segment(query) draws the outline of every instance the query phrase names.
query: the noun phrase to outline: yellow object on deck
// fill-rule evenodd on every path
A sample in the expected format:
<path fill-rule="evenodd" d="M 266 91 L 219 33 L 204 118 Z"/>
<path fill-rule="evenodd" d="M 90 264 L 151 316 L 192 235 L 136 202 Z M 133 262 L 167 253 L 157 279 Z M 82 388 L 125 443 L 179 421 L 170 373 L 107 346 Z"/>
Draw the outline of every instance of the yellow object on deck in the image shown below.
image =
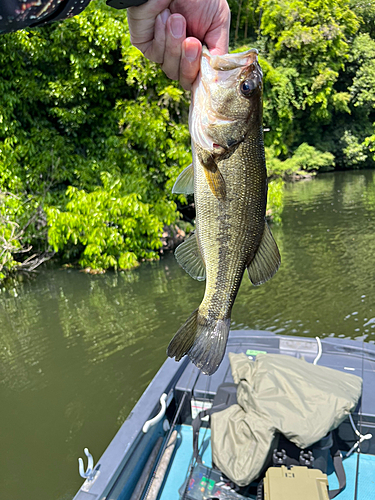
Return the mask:
<path fill-rule="evenodd" d="M 301 466 L 292 467 L 289 469 L 285 466 L 279 467 L 272 467 L 267 470 L 264 480 L 264 500 L 329 500 L 327 475 L 322 472 L 318 469 L 311 469 Z"/>

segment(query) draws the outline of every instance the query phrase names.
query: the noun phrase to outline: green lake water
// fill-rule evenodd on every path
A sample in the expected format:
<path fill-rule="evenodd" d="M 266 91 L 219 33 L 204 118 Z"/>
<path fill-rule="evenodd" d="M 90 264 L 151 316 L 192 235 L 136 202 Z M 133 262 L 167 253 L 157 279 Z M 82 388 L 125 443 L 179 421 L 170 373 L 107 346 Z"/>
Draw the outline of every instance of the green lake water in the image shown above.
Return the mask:
<path fill-rule="evenodd" d="M 77 459 L 86 445 L 97 460 L 165 359 L 169 340 L 201 300 L 204 292 L 204 284 L 191 280 L 169 255 L 158 262 L 144 264 L 133 272 L 92 276 L 76 271 L 44 268 L 35 280 L 19 284 L 16 288 L 0 293 L 0 498 L 11 500 L 67 500 L 72 498 L 82 482 L 78 474 Z M 303 181 L 287 186 L 282 225 L 271 228 L 282 254 L 282 266 L 273 279 L 259 288 L 254 288 L 245 276 L 233 309 L 232 329 L 262 329 L 288 335 L 329 336 L 375 341 L 375 171 L 324 174 L 311 181 Z"/>

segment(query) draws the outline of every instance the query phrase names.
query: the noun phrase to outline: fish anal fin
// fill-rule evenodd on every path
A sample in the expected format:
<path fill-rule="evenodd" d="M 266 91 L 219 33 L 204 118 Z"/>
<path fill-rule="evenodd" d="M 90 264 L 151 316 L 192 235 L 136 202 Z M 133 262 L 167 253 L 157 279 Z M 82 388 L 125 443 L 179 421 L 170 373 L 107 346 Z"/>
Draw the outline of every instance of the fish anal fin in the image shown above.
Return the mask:
<path fill-rule="evenodd" d="M 204 261 L 200 251 L 199 244 L 196 233 L 194 231 L 183 243 L 179 245 L 175 251 L 175 257 L 180 266 L 193 278 L 199 281 L 204 281 L 206 277 L 206 270 Z"/>
<path fill-rule="evenodd" d="M 254 285 L 260 285 L 272 278 L 279 268 L 281 261 L 279 250 L 266 221 L 265 226 L 261 242 L 255 255 L 247 267 L 249 278 Z"/>
<path fill-rule="evenodd" d="M 194 171 L 193 164 L 191 164 L 183 170 L 179 175 L 172 189 L 173 194 L 194 194 Z"/>

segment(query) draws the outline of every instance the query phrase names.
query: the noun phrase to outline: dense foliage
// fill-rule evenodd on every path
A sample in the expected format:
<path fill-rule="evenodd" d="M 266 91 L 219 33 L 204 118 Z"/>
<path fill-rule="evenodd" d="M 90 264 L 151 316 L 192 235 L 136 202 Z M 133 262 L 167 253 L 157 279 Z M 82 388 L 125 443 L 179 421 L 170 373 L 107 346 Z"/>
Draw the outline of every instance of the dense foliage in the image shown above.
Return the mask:
<path fill-rule="evenodd" d="M 0 117 L 0 186 L 3 191 L 13 191 L 21 201 L 30 196 L 42 206 L 48 222 L 48 239 L 51 247 L 69 262 L 77 260 L 82 267 L 101 269 L 111 267 L 129 269 L 142 259 L 156 258 L 163 226 L 170 224 L 176 219 L 176 205 L 169 192 L 177 173 L 191 160 L 187 120 L 188 96 L 174 83 L 168 80 L 154 64 L 150 64 L 130 43 L 125 14 L 94 3 L 81 16 L 43 29 L 5 35 L 0 40 L 0 64 L 4 69 L 0 77 L 1 100 Z M 3 201 L 2 210 L 12 220 L 14 215 L 14 198 Z M 36 244 L 31 230 L 24 234 L 24 244 Z M 8 240 L 14 227 L 7 223 L 4 236 Z M 16 263 L 8 259 L 8 268 Z"/>
<path fill-rule="evenodd" d="M 176 175 L 191 161 L 187 116 L 190 95 L 167 79 L 156 65 L 149 62 L 130 44 L 125 12 L 107 8 L 102 0 L 95 0 L 80 16 L 42 28 L 9 34 L 0 37 L 0 227 L 0 280 L 13 268 L 32 268 L 56 251 L 64 261 L 89 269 L 130 268 L 142 260 L 156 258 L 164 225 L 175 223 L 187 199 L 170 194 Z M 270 187 L 269 212 L 277 222 L 282 219 L 282 179 L 303 171 L 315 172 L 339 168 L 373 167 L 375 148 L 374 112 L 375 100 L 375 0 L 229 0 L 232 12 L 232 48 L 239 50 L 252 46 L 259 48 L 264 77 L 264 119 Z"/>
<path fill-rule="evenodd" d="M 312 147 L 310 162 L 321 171 L 335 169 L 374 167 L 375 138 L 374 134 L 375 76 L 374 56 L 375 40 L 375 2 L 362 0 L 229 0 L 234 18 L 238 21 L 237 40 L 245 39 L 246 45 L 254 45 L 260 50 L 262 67 L 265 74 L 265 126 L 270 129 L 266 136 L 266 145 L 271 148 L 269 155 L 283 161 L 290 159 L 304 142 Z M 325 159 L 317 160 L 319 152 L 325 153 Z M 290 173 L 291 164 L 287 161 L 284 165 Z M 236 34 L 235 29 L 232 33 L 234 42 Z M 333 155 L 329 161 L 326 153 Z"/>

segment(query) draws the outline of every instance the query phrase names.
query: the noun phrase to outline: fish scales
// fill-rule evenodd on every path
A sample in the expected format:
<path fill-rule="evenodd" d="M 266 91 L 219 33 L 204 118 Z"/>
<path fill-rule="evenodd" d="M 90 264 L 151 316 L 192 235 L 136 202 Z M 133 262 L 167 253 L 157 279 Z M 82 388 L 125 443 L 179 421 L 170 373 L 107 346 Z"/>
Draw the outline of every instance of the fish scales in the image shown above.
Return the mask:
<path fill-rule="evenodd" d="M 186 194 L 194 191 L 196 210 L 196 232 L 177 248 L 175 255 L 181 266 L 194 278 L 200 280 L 206 279 L 205 295 L 199 307 L 194 311 L 172 339 L 167 351 L 168 355 L 179 360 L 186 354 L 204 373 L 211 374 L 216 371 L 224 355 L 229 332 L 231 311 L 246 267 L 253 285 L 262 284 L 274 275 L 280 264 L 280 254 L 265 219 L 267 196 L 267 176 L 264 153 L 262 119 L 262 73 L 257 60 L 257 51 L 253 49 L 241 54 L 228 54 L 224 56 L 211 56 L 208 50 L 203 49 L 200 75 L 194 85 L 189 121 L 192 140 L 193 164 L 185 169 L 177 179 L 173 192 Z"/>
<path fill-rule="evenodd" d="M 225 202 L 219 201 L 213 194 L 207 184 L 203 168 L 197 157 L 193 163 L 197 165 L 196 174 L 195 198 L 197 226 L 196 230 L 203 258 L 206 263 L 206 278 L 207 284 L 204 298 L 199 310 L 218 316 L 221 320 L 228 318 L 247 263 L 258 247 L 263 232 L 266 196 L 266 173 L 264 156 L 261 152 L 261 135 L 260 130 L 257 135 L 249 137 L 242 142 L 231 157 L 218 163 L 219 168 L 224 178 L 227 188 L 227 194 Z"/>

